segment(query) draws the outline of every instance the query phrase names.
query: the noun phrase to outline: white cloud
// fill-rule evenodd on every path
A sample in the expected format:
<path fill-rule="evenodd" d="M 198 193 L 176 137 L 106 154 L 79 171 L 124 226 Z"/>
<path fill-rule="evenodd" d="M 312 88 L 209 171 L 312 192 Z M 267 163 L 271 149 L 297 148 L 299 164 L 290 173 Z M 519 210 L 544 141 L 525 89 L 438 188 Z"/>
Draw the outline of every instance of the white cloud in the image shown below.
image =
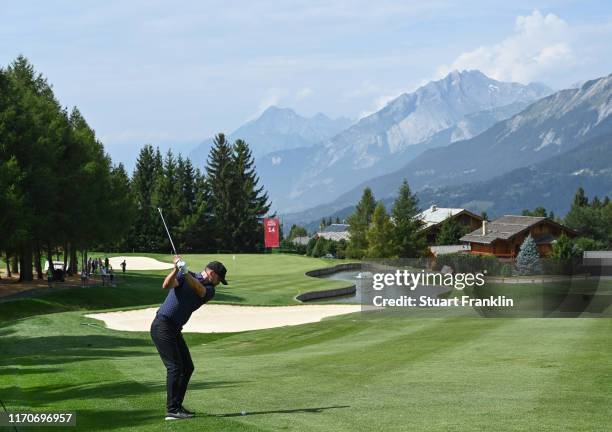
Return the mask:
<path fill-rule="evenodd" d="M 298 101 L 300 101 L 310 96 L 313 92 L 311 88 L 306 87 L 301 89 L 296 93 L 295 98 Z"/>
<path fill-rule="evenodd" d="M 279 156 L 273 156 L 271 160 L 273 166 L 274 165 L 278 165 L 282 162 L 282 158 Z"/>
<path fill-rule="evenodd" d="M 530 15 L 516 17 L 514 33 L 500 42 L 492 45 L 485 45 L 461 54 L 449 65 L 441 65 L 437 70 L 437 77 L 444 76 L 453 70 L 478 69 L 491 77 L 499 80 L 514 81 L 526 83 L 539 79 L 548 73 L 556 71 L 561 68 L 566 70 L 575 64 L 575 54 L 572 48 L 573 36 L 572 30 L 566 21 L 551 13 L 544 15 L 539 10 L 534 10 Z"/>
<path fill-rule="evenodd" d="M 247 121 L 251 121 L 258 117 L 268 108 L 272 106 L 278 106 L 280 102 L 286 95 L 287 91 L 283 89 L 271 88 L 273 89 L 268 89 L 267 94 L 261 99 L 255 112 L 247 118 Z"/>

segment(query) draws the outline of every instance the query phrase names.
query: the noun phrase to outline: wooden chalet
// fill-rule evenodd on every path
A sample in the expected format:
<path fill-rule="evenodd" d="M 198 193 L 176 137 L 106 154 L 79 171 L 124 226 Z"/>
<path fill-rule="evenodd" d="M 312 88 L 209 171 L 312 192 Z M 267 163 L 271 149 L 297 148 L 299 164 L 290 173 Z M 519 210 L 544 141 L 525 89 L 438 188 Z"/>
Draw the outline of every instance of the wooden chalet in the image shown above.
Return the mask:
<path fill-rule="evenodd" d="M 425 223 L 422 229 L 425 231 L 426 235 L 427 243 L 431 245 L 435 244 L 443 222 L 449 218 L 455 218 L 460 225 L 470 228 L 468 229 L 476 229 L 481 225 L 483 218 L 463 208 L 444 208 L 433 205 L 431 207 L 425 210 L 416 216 L 419 218 Z"/>
<path fill-rule="evenodd" d="M 491 222 L 483 221 L 481 227 L 462 237 L 460 241 L 470 245 L 470 254 L 488 254 L 497 256 L 501 258 L 509 258 L 513 259 L 517 256 L 524 239 L 530 234 L 535 240 L 540 256 L 545 257 L 551 254 L 553 245 L 563 232 L 570 237 L 574 237 L 578 234 L 571 229 L 545 217 L 506 215 Z"/>

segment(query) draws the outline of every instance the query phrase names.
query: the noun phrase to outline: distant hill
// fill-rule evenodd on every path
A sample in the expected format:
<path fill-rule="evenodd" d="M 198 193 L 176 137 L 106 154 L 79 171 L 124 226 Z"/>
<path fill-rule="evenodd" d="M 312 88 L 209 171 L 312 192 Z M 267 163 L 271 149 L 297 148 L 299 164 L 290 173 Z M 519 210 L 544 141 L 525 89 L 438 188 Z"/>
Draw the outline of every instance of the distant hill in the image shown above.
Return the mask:
<path fill-rule="evenodd" d="M 491 218 L 507 214 L 519 214 L 524 209 L 533 209 L 538 206 L 542 206 L 560 216 L 566 214 L 570 207 L 574 195 L 578 187 L 582 187 L 589 196 L 598 196 L 602 198 L 606 195 L 612 198 L 612 133 L 590 140 L 567 152 L 539 163 L 516 169 L 486 181 L 431 189 L 425 189 L 418 192 L 421 206 L 426 207 L 434 203 L 445 206 L 464 207 L 478 213 L 485 210 Z"/>
<path fill-rule="evenodd" d="M 477 214 L 485 210 L 489 218 L 493 219 L 506 214 L 521 214 L 522 210 L 542 206 L 556 215 L 563 217 L 570 208 L 576 190 L 581 186 L 589 197 L 597 196 L 602 200 L 606 195 L 612 198 L 612 134 L 607 134 L 590 140 L 566 152 L 539 163 L 519 168 L 489 180 L 436 188 L 426 188 L 417 192 L 420 207 L 424 209 L 434 204 L 445 207 L 465 208 Z M 311 230 L 316 230 L 321 218 L 314 214 L 302 213 L 303 219 L 298 220 L 290 215 L 285 216 L 285 224 L 301 223 Z M 351 205 L 325 215 L 344 220 L 354 211 L 355 206 Z M 388 197 L 382 200 L 389 211 L 395 198 Z"/>

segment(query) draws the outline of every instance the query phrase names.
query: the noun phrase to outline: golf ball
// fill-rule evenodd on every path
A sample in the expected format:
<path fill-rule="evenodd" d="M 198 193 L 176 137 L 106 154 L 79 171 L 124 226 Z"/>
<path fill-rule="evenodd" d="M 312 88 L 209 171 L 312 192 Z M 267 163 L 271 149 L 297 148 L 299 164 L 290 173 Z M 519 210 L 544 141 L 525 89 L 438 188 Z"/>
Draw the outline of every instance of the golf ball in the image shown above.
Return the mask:
<path fill-rule="evenodd" d="M 241 411 L 241 415 L 244 416 L 246 415 L 246 411 Z"/>

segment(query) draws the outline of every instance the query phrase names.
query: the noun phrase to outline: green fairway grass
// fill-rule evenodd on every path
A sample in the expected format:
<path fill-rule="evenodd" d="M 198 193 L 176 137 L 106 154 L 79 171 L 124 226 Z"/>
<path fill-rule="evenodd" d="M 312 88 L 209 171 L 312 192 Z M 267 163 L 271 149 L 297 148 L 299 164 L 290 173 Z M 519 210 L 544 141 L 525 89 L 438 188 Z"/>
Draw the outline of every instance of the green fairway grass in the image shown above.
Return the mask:
<path fill-rule="evenodd" d="M 301 304 L 294 297 L 304 292 L 346 287 L 350 282 L 304 276 L 306 271 L 336 265 L 345 261 L 339 261 L 309 258 L 296 255 L 273 255 L 237 254 L 235 261 L 232 255 L 183 255 L 189 265 L 190 270 L 200 272 L 209 261 L 216 260 L 224 262 L 228 270 L 228 286 L 218 286 L 214 302 L 256 305 L 280 305 Z M 45 313 L 73 310 L 90 310 L 145 307 L 161 303 L 167 294 L 161 287 L 163 279 L 170 270 L 144 271 L 130 270 L 128 261 L 128 271 L 125 276 L 116 271 L 117 286 L 94 287 L 59 289 L 30 297 L 0 301 L 0 320 L 5 320 Z M 158 254 L 133 254 L 141 256 L 147 256 L 171 263 L 171 256 Z M 103 257 L 103 253 L 93 255 Z M 130 254 L 115 254 L 128 256 Z"/>
<path fill-rule="evenodd" d="M 9 410 L 50 411 L 77 411 L 77 430 L 90 431 L 435 431 L 558 431 L 563 430 L 608 431 L 612 392 L 612 320 L 604 318 L 550 319 L 486 319 L 464 312 L 390 310 L 344 315 L 312 324 L 231 334 L 185 334 L 196 367 L 184 405 L 200 414 L 197 418 L 169 424 L 163 421 L 165 397 L 165 370 L 147 333 L 106 330 L 100 322 L 83 317 L 83 311 L 152 305 L 164 299 L 160 286 L 163 272 L 135 272 L 115 288 L 72 289 L 0 303 L 0 396 Z M 231 255 L 221 258 L 228 266 L 231 286 L 220 291 L 220 301 L 244 304 L 294 304 L 293 296 L 302 290 L 336 287 L 343 282 L 305 278 L 303 271 L 331 264 L 326 261 L 286 255 L 238 255 L 236 268 L 232 270 Z M 219 256 L 185 256 L 192 268 Z M 22 308 L 29 310 L 26 314 L 12 311 Z"/>

